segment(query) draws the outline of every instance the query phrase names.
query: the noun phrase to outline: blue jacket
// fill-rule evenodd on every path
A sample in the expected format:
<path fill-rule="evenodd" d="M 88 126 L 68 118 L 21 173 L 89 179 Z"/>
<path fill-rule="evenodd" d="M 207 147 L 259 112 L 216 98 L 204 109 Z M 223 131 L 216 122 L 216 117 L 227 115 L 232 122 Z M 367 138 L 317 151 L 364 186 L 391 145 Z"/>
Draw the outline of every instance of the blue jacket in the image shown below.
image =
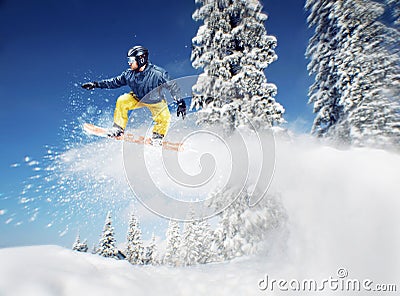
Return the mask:
<path fill-rule="evenodd" d="M 149 62 L 144 71 L 139 72 L 134 71 L 129 68 L 117 77 L 103 80 L 97 82 L 99 88 L 105 88 L 112 89 L 121 87 L 126 85 L 130 87 L 132 91 L 143 103 L 152 104 L 161 102 L 164 98 L 164 96 L 159 86 L 163 85 L 171 94 L 174 98 L 178 97 L 180 91 L 176 83 L 169 81 L 171 80 L 167 72 L 162 68 L 152 64 Z"/>

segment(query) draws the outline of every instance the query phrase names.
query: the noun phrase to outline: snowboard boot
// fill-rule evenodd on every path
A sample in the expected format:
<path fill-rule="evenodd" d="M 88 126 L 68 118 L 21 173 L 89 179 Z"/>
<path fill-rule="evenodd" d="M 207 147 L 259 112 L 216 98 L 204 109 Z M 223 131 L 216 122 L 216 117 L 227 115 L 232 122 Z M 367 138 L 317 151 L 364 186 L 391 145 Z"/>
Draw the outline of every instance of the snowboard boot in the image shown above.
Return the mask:
<path fill-rule="evenodd" d="M 156 146 L 162 146 L 162 142 L 164 137 L 164 135 L 154 132 L 153 132 L 151 140 L 151 145 Z"/>
<path fill-rule="evenodd" d="M 116 138 L 120 137 L 124 135 L 124 129 L 116 124 L 114 123 L 113 127 L 108 130 L 107 135 L 108 137 L 112 138 Z"/>

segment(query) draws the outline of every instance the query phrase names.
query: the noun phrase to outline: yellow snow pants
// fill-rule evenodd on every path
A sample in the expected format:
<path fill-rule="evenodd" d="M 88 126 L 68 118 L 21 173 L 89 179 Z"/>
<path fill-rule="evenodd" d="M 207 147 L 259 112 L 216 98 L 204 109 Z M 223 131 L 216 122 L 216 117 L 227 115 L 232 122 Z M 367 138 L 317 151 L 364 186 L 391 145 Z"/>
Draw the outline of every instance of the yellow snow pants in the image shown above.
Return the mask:
<path fill-rule="evenodd" d="M 148 104 L 140 102 L 140 101 L 133 92 L 132 92 L 121 95 L 117 100 L 116 105 L 114 113 L 114 123 L 121 127 L 125 129 L 128 122 L 128 111 L 144 107 L 147 107 L 150 111 L 154 120 L 155 124 L 153 128 L 153 132 L 163 135 L 167 133 L 169 127 L 171 115 L 170 114 L 167 103 L 163 99 L 161 102 L 153 104 Z"/>

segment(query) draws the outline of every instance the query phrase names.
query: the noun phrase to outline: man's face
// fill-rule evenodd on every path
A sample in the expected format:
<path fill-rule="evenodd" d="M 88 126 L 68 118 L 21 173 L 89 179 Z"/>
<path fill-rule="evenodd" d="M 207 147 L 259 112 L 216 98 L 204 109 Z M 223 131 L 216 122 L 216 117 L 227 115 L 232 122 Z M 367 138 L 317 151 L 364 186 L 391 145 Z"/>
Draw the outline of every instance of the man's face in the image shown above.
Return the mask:
<path fill-rule="evenodd" d="M 137 70 L 138 68 L 138 64 L 136 60 L 131 61 L 133 60 L 129 61 L 129 65 L 132 70 Z"/>

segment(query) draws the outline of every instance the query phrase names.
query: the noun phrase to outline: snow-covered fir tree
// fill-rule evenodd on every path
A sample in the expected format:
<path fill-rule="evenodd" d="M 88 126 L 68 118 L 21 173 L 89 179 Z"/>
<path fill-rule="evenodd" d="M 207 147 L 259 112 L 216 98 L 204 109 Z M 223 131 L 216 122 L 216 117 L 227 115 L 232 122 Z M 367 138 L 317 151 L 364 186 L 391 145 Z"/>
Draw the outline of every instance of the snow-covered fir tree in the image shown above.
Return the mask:
<path fill-rule="evenodd" d="M 199 240 L 201 243 L 199 247 L 199 254 L 198 263 L 203 264 L 210 263 L 208 262 L 213 262 L 215 256 L 213 252 L 212 247 L 213 232 L 209 223 L 208 220 L 201 220 L 203 221 L 199 221 L 198 225 L 199 231 Z"/>
<path fill-rule="evenodd" d="M 221 261 L 228 260 L 245 254 L 242 249 L 242 246 L 246 243 L 243 236 L 244 228 L 244 222 L 242 219 L 242 215 L 248 207 L 246 200 L 244 196 L 240 196 L 219 214 L 220 219 L 217 227 L 214 233 L 212 245 L 212 248 L 215 253 L 215 261 Z M 221 208 L 221 205 L 226 205 L 227 201 L 238 195 L 240 191 L 232 188 L 225 191 L 211 194 L 209 199 L 211 202 L 210 207 Z"/>
<path fill-rule="evenodd" d="M 81 246 L 80 251 L 83 252 L 87 252 L 88 250 L 87 239 L 84 239 L 82 243 L 81 242 Z"/>
<path fill-rule="evenodd" d="M 193 87 L 193 96 L 191 108 L 197 109 L 202 108 L 198 113 L 198 123 L 221 124 L 228 129 L 232 129 L 237 126 L 249 124 L 248 119 L 259 128 L 268 128 L 275 124 L 283 122 L 284 108 L 273 99 L 277 92 L 275 84 L 268 83 L 264 71 L 267 66 L 277 59 L 274 49 L 277 43 L 276 38 L 267 34 L 264 24 L 268 16 L 262 12 L 262 6 L 258 0 L 196 0 L 201 6 L 193 13 L 193 20 L 205 22 L 200 27 L 197 34 L 193 39 L 192 64 L 195 68 L 203 68 L 204 72 Z"/>
<path fill-rule="evenodd" d="M 112 223 L 111 212 L 108 212 L 102 234 L 97 251 L 97 255 L 98 254 L 104 257 L 112 257 L 116 258 L 118 254 L 118 250 L 116 247 L 116 241 L 114 235 L 114 229 L 112 225 Z"/>
<path fill-rule="evenodd" d="M 342 107 L 339 103 L 341 98 L 340 93 L 340 85 L 338 73 L 338 64 L 336 56 L 340 49 L 339 43 L 341 38 L 338 32 L 337 18 L 334 17 L 332 10 L 334 5 L 334 1 L 326 0 L 307 0 L 305 8 L 311 11 L 308 17 L 308 22 L 310 27 L 315 27 L 315 31 L 314 36 L 310 39 L 306 54 L 310 61 L 308 65 L 308 70 L 311 75 L 315 75 L 315 81 L 309 91 L 309 103 L 313 104 L 316 115 L 312 129 L 312 133 L 318 136 L 325 136 L 329 129 L 338 122 L 343 113 Z"/>
<path fill-rule="evenodd" d="M 72 246 L 72 250 L 77 251 L 78 251 L 81 243 L 80 241 L 80 237 L 79 232 Z"/>
<path fill-rule="evenodd" d="M 399 98 L 400 58 L 392 50 L 397 41 L 396 33 L 377 20 L 384 14 L 384 5 L 370 0 L 338 0 L 334 1 L 320 0 L 308 0 L 305 7 L 312 10 L 309 19 L 310 25 L 316 27 L 316 33 L 310 41 L 310 45 L 307 53 L 311 59 L 309 70 L 311 74 L 315 74 L 316 81 L 310 90 L 310 102 L 314 103 L 314 109 L 317 114 L 313 129 L 313 133 L 356 145 L 377 145 L 382 146 L 400 143 L 400 103 Z M 331 40 L 335 40 L 333 49 L 327 45 Z M 322 27 L 325 35 L 320 33 Z M 326 59 L 325 51 L 330 58 Z M 328 32 L 332 33 L 329 38 Z"/>
<path fill-rule="evenodd" d="M 213 233 L 210 225 L 207 219 L 203 220 L 195 220 L 194 218 L 195 214 L 193 210 L 191 210 L 188 216 L 188 221 L 184 223 L 184 229 L 181 237 L 180 254 L 180 260 L 182 265 L 186 266 L 198 264 L 205 264 L 210 262 L 215 261 L 212 252 L 211 248 L 212 244 L 211 242 Z"/>
<path fill-rule="evenodd" d="M 248 207 L 247 205 L 245 196 L 240 196 L 227 208 L 221 213 L 221 217 L 220 224 L 224 232 L 224 243 L 223 241 L 224 249 L 224 259 L 230 259 L 235 257 L 239 257 L 245 254 L 243 247 L 247 242 L 245 241 L 243 214 Z"/>
<path fill-rule="evenodd" d="M 87 242 L 86 238 L 83 242 L 80 241 L 80 237 L 79 232 L 74 243 L 72 247 L 72 250 L 82 252 L 87 252 L 88 250 Z"/>
<path fill-rule="evenodd" d="M 217 206 L 219 209 L 221 204 L 226 204 L 227 200 L 231 200 L 233 196 L 238 196 L 229 207 L 228 207 L 219 214 L 220 219 L 217 227 L 214 232 L 212 243 L 210 249 L 213 250 L 214 261 L 222 261 L 245 255 L 254 254 L 264 249 L 267 242 L 266 238 L 272 233 L 278 229 L 283 232 L 286 221 L 285 211 L 277 197 L 273 195 L 269 195 L 263 198 L 258 204 L 250 208 L 248 205 L 249 195 L 243 191 L 239 196 L 239 192 L 232 189 L 215 195 L 214 194 L 211 206 Z M 263 193 L 252 193 L 259 196 Z"/>
<path fill-rule="evenodd" d="M 198 263 L 200 258 L 200 249 L 201 247 L 199 223 L 197 220 L 194 220 L 194 213 L 192 210 L 189 216 L 189 221 L 184 223 L 184 227 L 183 232 L 181 239 L 180 251 L 181 263 L 184 266 L 193 265 Z"/>
<path fill-rule="evenodd" d="M 155 236 L 153 232 L 151 240 L 149 245 L 145 247 L 145 254 L 143 260 L 143 264 L 152 265 L 157 265 L 158 263 L 157 252 L 157 248 L 155 238 Z"/>
<path fill-rule="evenodd" d="M 224 261 L 225 259 L 225 248 L 224 244 L 226 236 L 226 232 L 220 220 L 219 226 L 212 232 L 212 233 L 210 245 L 211 259 L 212 263 L 214 260 L 215 262 Z"/>
<path fill-rule="evenodd" d="M 396 0 L 386 0 L 387 8 L 391 13 L 393 18 L 392 21 L 392 25 L 393 23 L 392 30 L 396 33 L 393 33 L 397 35 L 393 37 L 398 41 L 394 44 L 393 49 L 394 53 L 395 53 L 400 56 L 400 1 Z"/>
<path fill-rule="evenodd" d="M 342 136 L 348 134 L 351 143 L 358 145 L 376 145 L 383 146 L 387 144 L 400 144 L 400 57 L 389 50 L 398 42 L 395 32 L 376 20 L 384 14 L 384 6 L 375 2 L 357 0 L 359 1 L 347 1 L 337 8 L 342 14 L 341 20 L 342 24 L 340 32 L 344 39 L 341 44 L 344 49 L 339 56 L 343 62 L 340 67 L 342 71 L 342 80 L 348 83 L 343 89 L 342 102 L 346 116 L 333 131 Z"/>
<path fill-rule="evenodd" d="M 280 195 L 276 193 L 272 194 L 270 193 L 260 200 L 254 207 L 246 209 L 242 214 L 241 219 L 244 223 L 242 227 L 242 234 L 244 238 L 244 244 L 242 244 L 242 249 L 245 254 L 255 254 L 261 252 L 264 254 L 270 250 L 270 246 L 276 242 L 271 242 L 271 237 L 275 240 L 280 236 L 288 236 L 286 225 L 287 221 L 286 211 L 283 206 L 280 199 Z M 254 193 L 259 197 L 263 193 Z M 284 238 L 282 242 L 287 241 Z"/>
<path fill-rule="evenodd" d="M 128 229 L 125 255 L 127 260 L 132 264 L 143 264 L 144 254 L 145 251 L 143 246 L 142 239 L 142 235 L 138 219 L 133 213 L 130 218 Z"/>
<path fill-rule="evenodd" d="M 163 262 L 167 265 L 176 266 L 180 265 L 180 248 L 181 242 L 180 227 L 178 223 L 178 222 L 171 220 L 168 227 L 166 234 L 167 245 L 166 249 L 166 253 L 165 253 Z"/>
<path fill-rule="evenodd" d="M 98 246 L 94 243 L 92 246 L 92 251 L 91 252 L 92 254 L 96 254 L 98 250 L 97 247 Z"/>
<path fill-rule="evenodd" d="M 386 0 L 386 2 L 392 10 L 392 12 L 394 19 L 394 24 L 400 26 L 400 1 L 398 0 Z"/>

